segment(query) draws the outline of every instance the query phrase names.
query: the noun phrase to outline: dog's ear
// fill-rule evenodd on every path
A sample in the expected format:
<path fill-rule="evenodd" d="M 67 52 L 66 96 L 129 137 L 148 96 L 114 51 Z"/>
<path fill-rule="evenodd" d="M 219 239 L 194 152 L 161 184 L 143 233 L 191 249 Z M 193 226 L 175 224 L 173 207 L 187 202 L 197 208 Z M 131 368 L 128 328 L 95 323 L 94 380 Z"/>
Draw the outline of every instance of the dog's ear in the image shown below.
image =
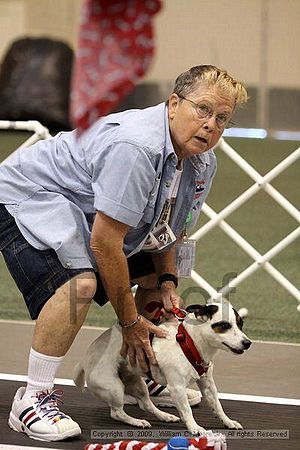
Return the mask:
<path fill-rule="evenodd" d="M 244 322 L 242 318 L 234 308 L 233 309 L 234 313 L 236 317 L 236 321 L 238 328 L 242 331 L 243 326 Z"/>
<path fill-rule="evenodd" d="M 198 316 L 202 316 L 204 312 L 205 305 L 195 304 L 194 304 L 186 307 L 185 310 L 189 313 L 194 313 L 196 317 Z"/>
<path fill-rule="evenodd" d="M 214 314 L 218 311 L 218 306 L 214 305 L 207 305 L 193 304 L 195 305 L 190 305 L 185 308 L 187 312 L 192 313 L 194 313 L 196 318 L 201 317 L 206 317 L 210 319 L 211 319 Z"/>

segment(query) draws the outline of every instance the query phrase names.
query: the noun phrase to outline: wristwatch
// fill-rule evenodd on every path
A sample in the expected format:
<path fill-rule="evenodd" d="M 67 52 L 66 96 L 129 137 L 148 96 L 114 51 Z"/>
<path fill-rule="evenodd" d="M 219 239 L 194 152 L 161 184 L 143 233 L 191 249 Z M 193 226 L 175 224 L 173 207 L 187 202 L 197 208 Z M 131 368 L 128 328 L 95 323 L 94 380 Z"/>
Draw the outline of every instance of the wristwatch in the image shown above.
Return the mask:
<path fill-rule="evenodd" d="M 162 282 L 163 283 L 167 281 L 172 281 L 174 284 L 176 289 L 178 286 L 178 279 L 176 275 L 169 273 L 165 273 L 161 275 L 158 278 L 157 288 L 160 289 L 161 289 Z"/>

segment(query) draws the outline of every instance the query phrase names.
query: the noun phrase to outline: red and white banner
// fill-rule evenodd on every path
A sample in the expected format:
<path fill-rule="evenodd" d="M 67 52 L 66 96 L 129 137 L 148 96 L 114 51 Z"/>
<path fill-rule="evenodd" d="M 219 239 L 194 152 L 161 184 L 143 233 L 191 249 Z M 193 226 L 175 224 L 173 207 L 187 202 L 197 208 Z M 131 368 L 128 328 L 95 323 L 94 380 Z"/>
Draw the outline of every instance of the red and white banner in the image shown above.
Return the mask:
<path fill-rule="evenodd" d="M 73 72 L 70 113 L 72 124 L 81 132 L 89 127 L 97 118 L 110 113 L 133 88 L 149 67 L 154 52 L 152 18 L 161 9 L 161 0 L 85 0 L 82 12 L 79 33 L 79 43 L 74 65 Z"/>
<path fill-rule="evenodd" d="M 115 443 L 107 444 L 87 444 L 83 450 L 168 450 L 167 442 L 159 443 L 145 442 L 133 440 L 130 441 L 120 441 Z M 192 438 L 188 440 L 189 444 L 189 450 L 227 450 L 227 446 L 225 436 L 219 433 L 213 433 L 212 431 L 208 431 L 205 436 L 198 438 Z"/>

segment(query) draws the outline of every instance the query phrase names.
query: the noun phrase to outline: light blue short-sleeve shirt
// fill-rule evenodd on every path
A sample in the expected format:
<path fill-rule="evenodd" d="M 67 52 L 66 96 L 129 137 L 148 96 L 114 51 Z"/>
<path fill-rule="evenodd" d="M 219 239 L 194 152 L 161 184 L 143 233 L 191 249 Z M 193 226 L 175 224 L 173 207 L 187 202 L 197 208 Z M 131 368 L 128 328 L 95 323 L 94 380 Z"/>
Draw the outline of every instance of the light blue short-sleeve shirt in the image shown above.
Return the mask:
<path fill-rule="evenodd" d="M 39 142 L 26 149 L 19 149 L 0 164 L 0 200 L 14 217 L 21 232 L 27 241 L 36 248 L 42 250 L 50 248 L 55 250 L 63 266 L 67 268 L 97 268 L 94 258 L 89 246 L 91 230 L 95 213 L 99 211 L 131 227 L 125 238 L 124 251 L 127 257 L 141 250 L 143 243 L 159 217 L 168 194 L 168 189 L 176 170 L 177 158 L 171 141 L 168 122 L 167 108 L 164 103 L 142 110 L 131 110 L 102 117 L 86 132 L 78 139 L 75 131 L 60 133 L 53 138 Z M 216 168 L 216 157 L 211 150 L 201 155 L 194 156 L 185 162 L 171 225 L 175 235 L 179 236 L 186 226 L 193 226 L 197 221 L 202 204 L 209 191 Z"/>

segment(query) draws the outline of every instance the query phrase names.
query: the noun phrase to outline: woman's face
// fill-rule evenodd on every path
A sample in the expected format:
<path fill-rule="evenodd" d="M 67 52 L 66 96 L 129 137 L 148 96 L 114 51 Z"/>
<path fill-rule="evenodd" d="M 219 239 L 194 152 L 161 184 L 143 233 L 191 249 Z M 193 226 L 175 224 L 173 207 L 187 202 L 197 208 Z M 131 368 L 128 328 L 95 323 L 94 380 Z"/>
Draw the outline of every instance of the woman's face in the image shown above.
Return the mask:
<path fill-rule="evenodd" d="M 217 86 L 212 86 L 202 83 L 197 88 L 187 95 L 184 99 L 173 93 L 170 97 L 168 106 L 170 134 L 175 151 L 179 159 L 187 158 L 193 155 L 203 153 L 216 145 L 233 114 L 235 105 L 235 100 Z"/>

